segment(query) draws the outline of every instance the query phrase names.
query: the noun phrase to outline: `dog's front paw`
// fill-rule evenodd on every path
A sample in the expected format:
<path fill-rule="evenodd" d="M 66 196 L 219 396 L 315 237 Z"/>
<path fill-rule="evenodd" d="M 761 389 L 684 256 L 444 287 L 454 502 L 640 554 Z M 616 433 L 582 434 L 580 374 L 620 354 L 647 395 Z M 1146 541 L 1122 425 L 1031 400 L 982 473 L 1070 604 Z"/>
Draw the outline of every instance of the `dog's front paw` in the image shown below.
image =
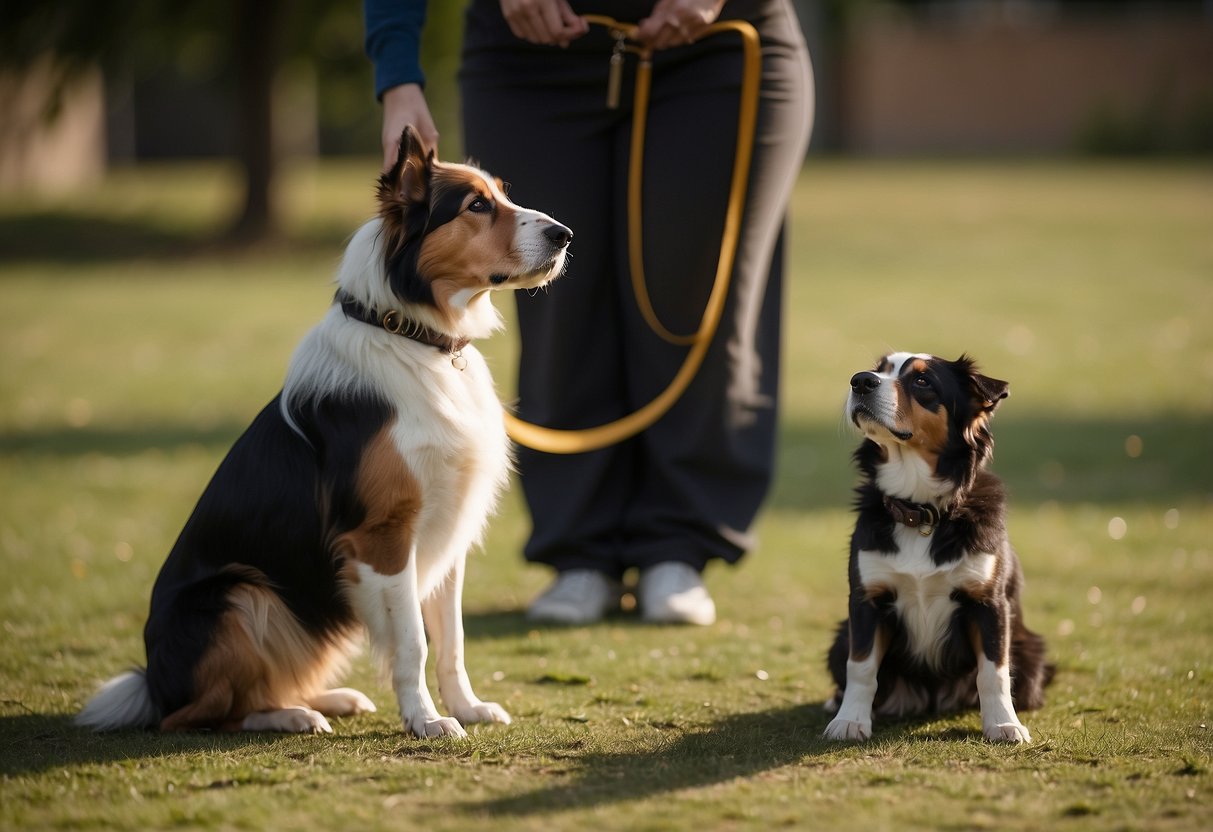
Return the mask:
<path fill-rule="evenodd" d="M 416 736 L 420 738 L 429 738 L 445 736 L 466 737 L 467 733 L 456 718 L 448 717 L 430 717 L 423 715 L 410 720 L 405 720 L 406 727 Z"/>
<path fill-rule="evenodd" d="M 827 726 L 823 733 L 823 737 L 830 740 L 858 742 L 868 740 L 871 735 L 871 720 L 861 722 L 840 718 L 835 718 Z"/>
<path fill-rule="evenodd" d="M 983 731 L 986 739 L 996 742 L 1021 743 L 1028 743 L 1032 741 L 1027 728 L 1018 722 L 1007 722 L 985 725 Z"/>
<path fill-rule="evenodd" d="M 491 702 L 478 702 L 462 708 L 456 709 L 452 712 L 462 725 L 481 722 L 493 722 L 509 724 L 513 721 L 507 711 L 497 703 Z"/>

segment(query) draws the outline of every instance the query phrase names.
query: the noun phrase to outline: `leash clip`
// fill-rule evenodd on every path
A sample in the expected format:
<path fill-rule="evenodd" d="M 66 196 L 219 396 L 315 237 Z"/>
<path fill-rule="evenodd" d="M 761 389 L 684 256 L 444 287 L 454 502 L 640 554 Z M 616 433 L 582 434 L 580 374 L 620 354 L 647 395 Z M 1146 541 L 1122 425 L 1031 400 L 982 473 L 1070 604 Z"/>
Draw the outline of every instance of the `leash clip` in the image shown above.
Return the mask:
<path fill-rule="evenodd" d="M 606 105 L 608 109 L 618 109 L 620 104 L 620 97 L 624 60 L 624 54 L 629 52 L 637 55 L 642 66 L 651 65 L 651 49 L 628 43 L 636 27 L 627 28 L 612 26 L 609 31 L 615 41 L 609 63 L 608 82 Z"/>
<path fill-rule="evenodd" d="M 619 108 L 623 65 L 624 59 L 623 54 L 626 50 L 626 35 L 621 29 L 612 29 L 612 35 L 616 39 L 609 63 L 608 81 L 606 101 L 607 108 L 613 110 Z"/>

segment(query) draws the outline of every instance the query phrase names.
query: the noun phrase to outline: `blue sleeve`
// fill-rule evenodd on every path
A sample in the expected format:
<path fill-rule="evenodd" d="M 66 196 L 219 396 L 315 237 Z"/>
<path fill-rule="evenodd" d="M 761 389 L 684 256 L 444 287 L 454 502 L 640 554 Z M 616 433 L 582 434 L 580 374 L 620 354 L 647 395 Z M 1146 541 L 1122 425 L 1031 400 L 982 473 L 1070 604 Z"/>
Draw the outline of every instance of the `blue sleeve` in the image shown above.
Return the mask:
<path fill-rule="evenodd" d="M 376 98 L 381 99 L 384 92 L 391 87 L 408 83 L 424 84 L 425 78 L 420 65 L 420 39 L 426 15 L 426 0 L 364 0 L 365 50 L 374 67 L 374 82 Z"/>

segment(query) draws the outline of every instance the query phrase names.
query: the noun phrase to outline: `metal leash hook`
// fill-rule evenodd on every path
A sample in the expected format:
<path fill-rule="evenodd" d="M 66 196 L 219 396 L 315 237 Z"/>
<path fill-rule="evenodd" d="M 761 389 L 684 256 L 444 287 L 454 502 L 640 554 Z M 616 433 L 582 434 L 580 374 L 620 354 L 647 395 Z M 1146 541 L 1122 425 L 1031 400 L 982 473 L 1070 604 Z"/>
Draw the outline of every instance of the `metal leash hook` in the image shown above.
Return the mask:
<path fill-rule="evenodd" d="M 609 67 L 606 106 L 610 109 L 618 109 L 620 100 L 620 93 L 622 81 L 623 54 L 626 49 L 626 35 L 616 28 L 612 33 L 615 38 L 615 44 L 609 62 Z"/>
<path fill-rule="evenodd" d="M 642 64 L 648 64 L 651 60 L 651 50 L 637 46 L 628 45 L 629 39 L 635 31 L 635 27 L 625 28 L 621 26 L 612 26 L 609 31 L 615 42 L 609 62 L 608 81 L 606 103 L 608 109 L 619 109 L 624 60 L 624 53 L 628 52 L 638 55 Z"/>

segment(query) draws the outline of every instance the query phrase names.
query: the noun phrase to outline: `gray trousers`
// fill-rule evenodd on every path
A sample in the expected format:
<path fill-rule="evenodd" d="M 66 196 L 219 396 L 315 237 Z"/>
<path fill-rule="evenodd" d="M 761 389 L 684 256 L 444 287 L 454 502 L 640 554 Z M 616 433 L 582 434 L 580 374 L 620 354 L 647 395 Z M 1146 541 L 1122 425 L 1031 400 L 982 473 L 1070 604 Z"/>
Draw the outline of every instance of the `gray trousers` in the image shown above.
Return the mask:
<path fill-rule="evenodd" d="M 813 100 L 808 54 L 788 0 L 737 0 L 726 4 L 721 18 L 746 18 L 757 26 L 763 40 L 763 80 L 754 155 L 731 291 L 717 334 L 693 383 L 665 417 L 639 436 L 610 448 L 576 455 L 553 455 L 522 448 L 517 461 L 533 527 L 524 556 L 559 569 L 594 568 L 613 576 L 666 561 L 682 561 L 700 569 L 713 557 L 735 563 L 752 544 L 751 526 L 772 481 L 775 453 L 783 260 L 782 231 L 787 202 L 807 147 Z M 627 254 L 627 187 L 635 56 L 626 58 L 620 108 L 606 108 L 607 72 L 613 41 L 601 26 L 564 49 L 527 45 L 511 35 L 494 0 L 474 0 L 468 12 L 461 80 L 465 149 L 479 164 L 510 183 L 512 199 L 548 213 L 575 232 L 565 276 L 536 297 L 517 296 L 521 346 L 518 414 L 525 420 L 556 428 L 588 428 L 616 419 L 649 402 L 672 381 L 688 351 L 659 339 L 641 319 L 633 294 Z M 650 297 L 661 321 L 674 332 L 693 333 L 700 321 L 716 271 L 735 149 L 742 64 L 738 36 L 728 33 L 655 55 L 644 162 L 643 250 Z M 574 8 L 635 21 L 652 4 L 604 0 Z"/>

